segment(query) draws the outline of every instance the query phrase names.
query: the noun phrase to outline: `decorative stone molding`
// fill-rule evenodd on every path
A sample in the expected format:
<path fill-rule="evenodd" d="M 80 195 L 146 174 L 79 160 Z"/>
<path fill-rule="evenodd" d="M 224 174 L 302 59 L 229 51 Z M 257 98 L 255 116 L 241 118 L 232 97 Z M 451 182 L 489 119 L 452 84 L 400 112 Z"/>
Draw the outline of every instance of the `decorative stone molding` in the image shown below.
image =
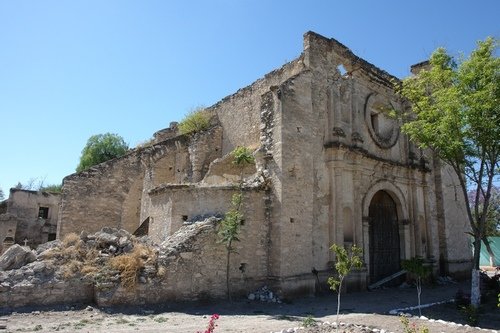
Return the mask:
<path fill-rule="evenodd" d="M 396 105 L 384 96 L 376 93 L 372 93 L 367 96 L 365 104 L 365 122 L 371 137 L 379 147 L 386 149 L 393 147 L 397 142 L 399 135 L 399 126 L 397 120 L 390 117 L 387 113 L 393 109 L 397 109 Z"/>

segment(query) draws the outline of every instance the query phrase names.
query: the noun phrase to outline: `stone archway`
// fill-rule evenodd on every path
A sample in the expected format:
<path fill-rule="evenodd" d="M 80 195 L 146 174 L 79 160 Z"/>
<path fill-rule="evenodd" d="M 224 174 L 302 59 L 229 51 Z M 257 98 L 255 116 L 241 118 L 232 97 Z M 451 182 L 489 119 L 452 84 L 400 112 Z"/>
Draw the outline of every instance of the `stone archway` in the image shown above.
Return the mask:
<path fill-rule="evenodd" d="M 392 275 L 400 270 L 400 235 L 398 219 L 397 204 L 389 194 L 385 190 L 380 190 L 374 194 L 370 202 L 368 215 L 369 221 L 369 264 L 370 280 L 372 283 Z"/>

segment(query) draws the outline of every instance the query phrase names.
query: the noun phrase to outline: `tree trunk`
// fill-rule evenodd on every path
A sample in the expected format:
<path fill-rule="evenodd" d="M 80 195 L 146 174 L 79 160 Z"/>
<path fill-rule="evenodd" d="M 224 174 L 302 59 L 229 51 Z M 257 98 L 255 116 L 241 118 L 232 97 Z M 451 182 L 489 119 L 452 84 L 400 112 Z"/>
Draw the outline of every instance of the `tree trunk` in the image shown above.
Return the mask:
<path fill-rule="evenodd" d="M 230 249 L 228 249 L 227 254 L 226 272 L 226 284 L 228 300 L 231 301 L 230 284 L 229 280 L 230 266 L 230 256 L 231 252 Z"/>
<path fill-rule="evenodd" d="M 480 274 L 479 265 L 481 245 L 481 237 L 474 236 L 474 251 L 473 266 L 471 280 L 471 305 L 477 308 L 480 304 L 480 300 L 481 296 L 480 291 Z"/>
<path fill-rule="evenodd" d="M 481 301 L 480 286 L 480 270 L 476 269 L 472 269 L 471 294 L 471 305 L 478 309 L 479 306 Z"/>

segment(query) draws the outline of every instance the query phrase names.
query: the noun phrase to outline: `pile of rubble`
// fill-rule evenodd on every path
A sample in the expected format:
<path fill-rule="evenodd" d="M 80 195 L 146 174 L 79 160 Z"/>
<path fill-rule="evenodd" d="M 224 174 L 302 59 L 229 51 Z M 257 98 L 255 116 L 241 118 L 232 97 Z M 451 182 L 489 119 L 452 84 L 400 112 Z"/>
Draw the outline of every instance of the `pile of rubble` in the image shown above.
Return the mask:
<path fill-rule="evenodd" d="M 274 303 L 281 303 L 282 301 L 278 298 L 276 294 L 271 291 L 267 286 L 264 286 L 258 290 L 251 293 L 247 296 L 248 300 L 255 301 Z"/>
<path fill-rule="evenodd" d="M 113 228 L 103 228 L 102 230 L 93 234 L 82 232 L 80 236 L 73 234 L 69 235 L 61 241 L 57 240 L 43 244 L 34 250 L 16 244 L 10 247 L 0 258 L 0 291 L 7 291 L 12 288 L 27 287 L 48 282 L 53 283 L 70 280 L 79 280 L 105 287 L 109 287 L 118 284 L 122 277 L 121 271 L 113 263 L 113 258 L 136 255 L 134 259 L 138 266 L 137 279 L 138 283 L 145 283 L 156 276 L 158 271 L 156 259 L 159 247 L 154 245 L 147 237 L 137 238 L 126 231 Z M 139 249 L 143 252 L 136 253 Z"/>

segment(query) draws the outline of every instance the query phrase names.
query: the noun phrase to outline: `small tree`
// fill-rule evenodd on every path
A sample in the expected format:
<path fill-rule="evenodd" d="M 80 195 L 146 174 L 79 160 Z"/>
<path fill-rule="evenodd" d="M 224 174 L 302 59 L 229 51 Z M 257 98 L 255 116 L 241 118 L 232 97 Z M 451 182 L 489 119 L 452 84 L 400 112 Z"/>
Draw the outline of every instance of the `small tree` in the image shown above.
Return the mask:
<path fill-rule="evenodd" d="M 3 201 L 5 199 L 5 195 L 2 189 L 0 187 L 0 201 Z"/>
<path fill-rule="evenodd" d="M 233 246 L 233 242 L 239 241 L 238 237 L 243 219 L 243 214 L 241 211 L 242 197 L 242 193 L 233 194 L 231 202 L 232 208 L 225 214 L 224 218 L 221 222 L 219 227 L 218 234 L 220 238 L 220 242 L 225 245 L 227 254 L 226 259 L 226 284 L 228 299 L 231 300 L 229 277 L 230 275 L 230 258 L 231 254 L 236 252 Z"/>
<path fill-rule="evenodd" d="M 231 300 L 229 279 L 230 273 L 230 259 L 231 253 L 234 253 L 233 242 L 239 241 L 238 235 L 244 219 L 244 216 L 241 210 L 243 194 L 242 174 L 240 177 L 239 193 L 232 196 L 231 204 L 232 208 L 226 213 L 224 218 L 221 222 L 218 233 L 220 238 L 220 242 L 224 243 L 227 251 L 226 272 L 226 283 L 228 299 Z M 241 168 L 248 164 L 253 164 L 255 161 L 253 156 L 248 148 L 240 146 L 238 146 L 230 153 L 233 158 L 233 163 Z"/>
<path fill-rule="evenodd" d="M 329 277 L 327 282 L 330 286 L 330 288 L 338 293 L 337 300 L 337 312 L 336 316 L 337 326 L 337 331 L 338 333 L 339 321 L 339 317 L 341 298 L 341 293 L 343 282 L 346 276 L 350 273 L 352 269 L 357 269 L 361 268 L 363 264 L 361 259 L 362 253 L 362 249 L 353 244 L 350 251 L 347 251 L 344 247 L 334 244 L 329 248 L 335 253 L 335 264 L 334 266 L 337 273 L 337 277 Z"/>
<path fill-rule="evenodd" d="M 423 259 L 419 257 L 415 257 L 408 260 L 402 260 L 402 268 L 411 274 L 415 276 L 415 280 L 417 292 L 418 304 L 419 315 L 422 316 L 420 305 L 421 307 L 422 280 L 429 276 L 431 272 L 430 267 L 424 265 Z"/>
<path fill-rule="evenodd" d="M 127 152 L 129 148 L 122 137 L 116 134 L 108 133 L 103 134 L 94 135 L 89 138 L 84 148 L 83 148 L 79 163 L 76 169 L 78 173 L 100 163 L 122 156 Z"/>
<path fill-rule="evenodd" d="M 498 45 L 496 40 L 490 38 L 479 42 L 477 47 L 468 58 L 458 63 L 442 48 L 437 49 L 431 56 L 428 68 L 422 70 L 416 75 L 406 79 L 396 87 L 400 94 L 411 103 L 412 109 L 402 115 L 403 126 L 401 130 L 422 148 L 429 148 L 442 160 L 452 168 L 458 179 L 465 200 L 466 212 L 474 242 L 474 251 L 471 293 L 471 303 L 476 307 L 480 305 L 479 263 L 481 242 L 485 234 L 493 184 L 500 173 L 500 58 L 494 56 Z M 477 194 L 473 203 L 468 199 L 467 192 L 469 188 Z"/>

